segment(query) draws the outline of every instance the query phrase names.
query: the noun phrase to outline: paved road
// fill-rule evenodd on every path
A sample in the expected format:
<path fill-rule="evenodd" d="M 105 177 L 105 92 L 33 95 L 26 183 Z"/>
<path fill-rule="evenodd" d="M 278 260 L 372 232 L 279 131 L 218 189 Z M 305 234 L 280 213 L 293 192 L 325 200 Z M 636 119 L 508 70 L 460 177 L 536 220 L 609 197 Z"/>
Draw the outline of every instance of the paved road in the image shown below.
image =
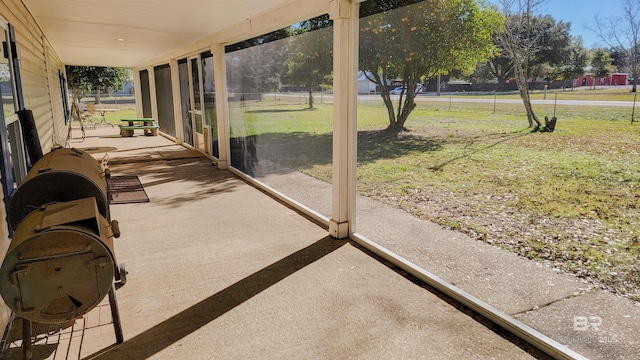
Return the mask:
<path fill-rule="evenodd" d="M 455 96 L 451 97 L 447 94 L 443 94 L 442 96 L 438 97 L 431 95 L 420 95 L 416 98 L 416 102 L 443 102 L 472 103 L 494 103 L 494 101 L 499 104 L 521 104 L 523 100 L 517 99 L 507 99 L 479 98 L 472 96 Z M 613 107 L 634 107 L 634 101 L 608 101 L 586 100 L 557 100 L 557 105 L 574 106 L 590 106 Z M 553 105 L 555 101 L 552 94 L 545 100 L 533 99 L 531 104 L 540 105 Z M 381 100 L 380 95 L 358 95 L 359 101 L 372 101 Z M 306 94 L 302 97 L 297 93 L 279 93 L 277 97 L 297 97 L 304 101 Z M 323 94 L 323 101 L 332 101 L 333 94 Z M 268 98 L 273 95 L 266 94 L 264 98 Z M 392 95 L 393 98 L 398 98 L 400 95 Z"/>
<path fill-rule="evenodd" d="M 447 94 L 439 97 L 433 96 L 418 96 L 416 99 L 417 102 L 448 102 L 485 103 L 493 103 L 495 102 L 501 104 L 521 104 L 523 100 L 517 99 L 506 99 L 478 98 L 471 96 L 454 96 L 450 98 Z M 633 101 L 606 101 L 584 100 L 557 100 L 557 105 L 582 106 L 594 106 L 617 107 L 633 107 Z M 553 105 L 555 101 L 552 97 L 545 100 L 532 100 L 532 104 L 541 105 Z M 361 95 L 360 100 L 374 100 L 381 97 L 375 95 Z"/>

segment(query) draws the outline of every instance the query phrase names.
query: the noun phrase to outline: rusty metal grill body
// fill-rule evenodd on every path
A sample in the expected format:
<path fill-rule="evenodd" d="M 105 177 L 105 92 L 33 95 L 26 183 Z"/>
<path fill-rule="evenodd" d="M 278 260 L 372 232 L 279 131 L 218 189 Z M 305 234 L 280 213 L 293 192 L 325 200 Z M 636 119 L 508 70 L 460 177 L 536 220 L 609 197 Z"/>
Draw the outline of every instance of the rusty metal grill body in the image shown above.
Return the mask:
<path fill-rule="evenodd" d="M 10 224 L 16 230 L 0 270 L 0 293 L 8 306 L 26 322 L 30 321 L 46 324 L 58 324 L 81 317 L 101 302 L 108 293 L 114 322 L 117 342 L 121 343 L 123 339 L 115 297 L 115 290 L 126 282 L 126 270 L 116 262 L 112 238 L 119 237 L 118 223 L 110 219 L 105 177 L 109 175 L 105 166 L 86 153 L 77 149 L 57 148 L 36 162 L 12 197 L 8 213 Z"/>
<path fill-rule="evenodd" d="M 37 323 L 54 324 L 77 318 L 97 306 L 108 293 L 111 288 L 117 267 L 113 253 L 113 243 L 111 230 L 108 223 L 98 212 L 94 198 L 87 198 L 79 200 L 61 203 L 54 203 L 32 212 L 19 224 L 0 272 L 0 291 L 7 305 L 19 316 Z"/>
<path fill-rule="evenodd" d="M 14 230 L 26 215 L 40 206 L 54 202 L 62 202 L 91 197 L 95 198 L 100 214 L 108 220 L 110 220 L 105 178 L 106 174 L 105 168 L 89 154 L 78 149 L 58 148 L 47 154 L 37 161 L 12 196 L 9 207 L 9 221 Z"/>

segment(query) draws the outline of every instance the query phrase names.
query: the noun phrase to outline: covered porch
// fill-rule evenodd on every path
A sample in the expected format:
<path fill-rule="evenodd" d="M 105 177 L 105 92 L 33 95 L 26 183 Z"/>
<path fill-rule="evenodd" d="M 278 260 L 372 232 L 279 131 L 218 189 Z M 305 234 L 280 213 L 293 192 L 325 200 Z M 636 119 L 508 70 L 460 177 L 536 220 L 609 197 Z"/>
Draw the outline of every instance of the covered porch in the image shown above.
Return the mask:
<path fill-rule="evenodd" d="M 412 359 L 493 358 L 528 359 L 543 355 L 528 344 L 516 338 L 445 295 L 351 241 L 332 238 L 326 227 L 305 217 L 226 170 L 219 170 L 203 155 L 175 144 L 163 137 L 119 137 L 118 130 L 109 127 L 88 130 L 85 142 L 73 141 L 72 146 L 90 152 L 99 160 L 108 151 L 112 176 L 137 175 L 144 187 L 150 202 L 111 205 L 112 218 L 119 221 L 122 235 L 115 243 L 118 262 L 125 263 L 129 274 L 127 283 L 117 294 L 125 341 L 117 347 L 108 307 L 100 306 L 81 319 L 59 331 L 41 327 L 33 348 L 33 359 L 177 359 L 346 359 Z M 18 341 L 9 345 L 5 359 L 21 359 L 23 352 Z M 21 335 L 18 320 L 12 327 L 13 339 Z"/>
<path fill-rule="evenodd" d="M 117 291 L 125 341 L 116 347 L 108 311 L 98 307 L 57 339 L 51 335 L 51 346 L 39 347 L 43 358 L 173 359 L 232 358 L 380 358 L 581 358 L 625 358 L 640 351 L 638 338 L 640 310 L 633 302 L 599 290 L 577 278 L 416 217 L 404 211 L 358 194 L 359 136 L 369 129 L 359 127 L 357 86 L 360 21 L 357 0 L 301 0 L 177 2 L 85 2 L 25 0 L 4 10 L 19 22 L 16 12 L 33 17 L 19 32 L 25 46 L 35 29 L 42 29 L 46 58 L 68 65 L 122 66 L 133 67 L 137 117 L 157 119 L 162 137 L 121 137 L 117 128 L 88 129 L 86 141 L 71 138 L 68 145 L 87 150 L 99 159 L 108 152 L 113 175 L 138 175 L 150 200 L 146 203 L 112 205 L 113 218 L 119 221 L 123 236 L 116 241 L 116 258 L 130 270 L 128 284 Z M 277 106 L 308 104 L 299 94 L 255 89 L 253 82 L 247 87 L 248 69 L 291 45 L 287 40 L 265 41 L 267 34 L 325 14 L 333 25 L 312 32 L 301 44 L 328 43 L 333 87 L 319 91 L 318 110 Z M 44 149 L 62 141 L 70 125 L 57 107 L 40 105 L 27 98 L 27 108 L 34 108 Z M 606 327 L 605 332 L 583 332 L 584 319 L 595 314 Z M 411 144 L 410 151 L 429 151 L 432 144 Z M 299 120 L 303 114 L 315 115 L 309 125 Z M 273 75 L 270 70 L 259 67 L 249 72 Z M 315 178 L 306 171 L 320 168 Z"/>

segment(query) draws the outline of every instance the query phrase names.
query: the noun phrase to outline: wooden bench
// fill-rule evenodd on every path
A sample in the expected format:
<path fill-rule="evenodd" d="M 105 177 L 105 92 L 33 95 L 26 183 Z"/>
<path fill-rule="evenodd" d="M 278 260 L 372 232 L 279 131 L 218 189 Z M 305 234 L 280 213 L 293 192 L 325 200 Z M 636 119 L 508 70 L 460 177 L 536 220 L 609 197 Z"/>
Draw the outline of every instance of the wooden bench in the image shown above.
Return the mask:
<path fill-rule="evenodd" d="M 126 137 L 132 137 L 134 134 L 134 130 L 138 129 L 142 129 L 145 135 L 150 136 L 157 136 L 159 127 L 158 125 L 119 125 L 120 131 L 121 136 Z"/>
<path fill-rule="evenodd" d="M 150 136 L 157 136 L 157 133 L 159 126 L 154 124 L 155 120 L 154 118 L 123 118 L 120 120 L 124 123 L 127 123 L 127 125 L 119 125 L 121 132 L 121 136 L 126 137 L 132 137 L 135 129 L 142 129 L 145 135 Z"/>

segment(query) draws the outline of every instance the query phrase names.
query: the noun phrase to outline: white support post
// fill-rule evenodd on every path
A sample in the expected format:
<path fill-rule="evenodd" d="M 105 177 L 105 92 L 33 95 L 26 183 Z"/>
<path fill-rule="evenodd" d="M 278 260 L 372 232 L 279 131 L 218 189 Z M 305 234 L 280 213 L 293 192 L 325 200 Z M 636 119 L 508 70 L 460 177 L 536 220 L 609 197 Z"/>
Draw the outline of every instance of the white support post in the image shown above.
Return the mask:
<path fill-rule="evenodd" d="M 220 169 L 227 169 L 231 163 L 230 154 L 230 132 L 227 81 L 226 70 L 225 49 L 223 45 L 216 45 L 212 47 L 212 53 L 214 57 L 214 69 L 215 93 L 218 136 L 219 154 L 217 167 Z"/>
<path fill-rule="evenodd" d="M 334 25 L 333 51 L 334 55 L 333 64 L 333 104 L 334 108 L 333 131 L 333 167 L 332 216 L 329 229 L 331 236 L 338 238 L 348 238 L 355 230 L 356 184 L 357 134 L 357 87 L 359 36 L 359 0 L 331 0 L 330 5 L 330 15 Z"/>
<path fill-rule="evenodd" d="M 176 58 L 170 60 L 171 78 L 173 102 L 174 116 L 174 120 L 176 132 L 176 144 L 182 144 L 184 138 L 184 134 L 182 114 L 182 109 L 180 87 L 179 74 L 179 70 L 178 63 Z"/>
<path fill-rule="evenodd" d="M 157 92 L 155 80 L 155 71 L 153 66 L 148 69 L 149 81 L 149 91 L 151 106 L 152 115 L 151 117 L 156 119 L 157 122 L 158 120 L 157 97 Z"/>
<path fill-rule="evenodd" d="M 136 111 L 137 117 L 142 117 L 143 110 L 142 103 L 141 81 L 140 76 L 140 71 L 144 70 L 145 69 L 138 68 L 134 68 L 133 70 L 134 84 L 134 95 L 136 107 Z"/>

